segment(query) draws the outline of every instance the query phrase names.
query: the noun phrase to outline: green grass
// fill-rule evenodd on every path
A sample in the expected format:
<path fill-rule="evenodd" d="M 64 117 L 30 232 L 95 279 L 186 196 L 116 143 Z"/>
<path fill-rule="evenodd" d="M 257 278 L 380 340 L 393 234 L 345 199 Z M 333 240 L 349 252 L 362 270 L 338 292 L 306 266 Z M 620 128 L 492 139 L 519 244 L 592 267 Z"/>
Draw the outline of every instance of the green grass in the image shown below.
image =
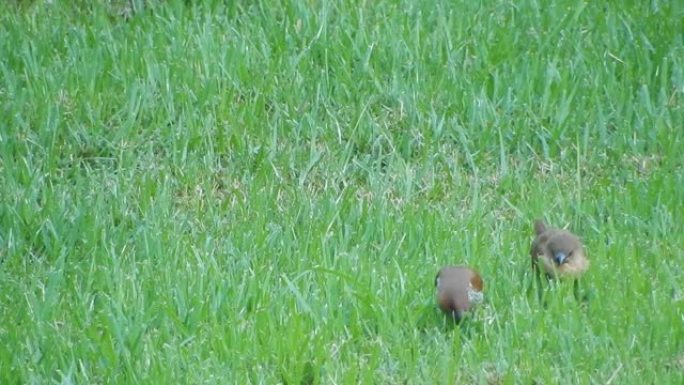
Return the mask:
<path fill-rule="evenodd" d="M 33 1 L 0 4 L 0 384 L 215 384 L 219 383 L 308 384 L 684 384 L 684 6 L 676 1 L 626 2 L 448 1 L 218 1 L 193 4 L 110 1 L 98 8 L 81 1 Z M 587 307 L 574 301 L 567 284 L 549 290 L 546 309 L 526 290 L 530 281 L 528 252 L 535 216 L 574 230 L 584 239 L 592 264 L 583 286 L 592 295 Z M 462 328 L 451 329 L 435 308 L 433 281 L 439 267 L 458 262 L 478 267 L 484 277 L 487 302 Z"/>

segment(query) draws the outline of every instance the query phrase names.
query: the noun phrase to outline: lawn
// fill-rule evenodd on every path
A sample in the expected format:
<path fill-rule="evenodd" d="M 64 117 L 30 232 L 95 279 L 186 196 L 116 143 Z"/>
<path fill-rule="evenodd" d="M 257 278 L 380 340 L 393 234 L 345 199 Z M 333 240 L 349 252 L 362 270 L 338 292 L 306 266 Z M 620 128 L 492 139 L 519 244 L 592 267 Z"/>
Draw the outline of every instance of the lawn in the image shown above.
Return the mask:
<path fill-rule="evenodd" d="M 677 1 L 435 1 L 364 0 L 206 1 L 156 1 L 14 0 L 0 3 L 0 384 L 684 384 L 684 3 Z M 576 301 L 567 282 L 547 287 L 543 304 L 533 293 L 529 254 L 535 217 L 580 235 L 592 264 L 581 285 L 589 300 Z M 449 324 L 434 305 L 434 277 L 445 264 L 469 264 L 484 277 L 486 302 L 457 328 Z"/>

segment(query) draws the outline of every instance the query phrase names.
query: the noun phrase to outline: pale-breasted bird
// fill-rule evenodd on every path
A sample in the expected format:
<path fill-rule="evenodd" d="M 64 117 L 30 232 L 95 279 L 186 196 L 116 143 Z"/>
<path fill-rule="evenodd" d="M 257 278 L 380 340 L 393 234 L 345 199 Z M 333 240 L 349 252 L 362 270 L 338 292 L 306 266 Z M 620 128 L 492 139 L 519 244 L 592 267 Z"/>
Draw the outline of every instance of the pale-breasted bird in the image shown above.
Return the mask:
<path fill-rule="evenodd" d="M 465 313 L 474 306 L 483 301 L 483 280 L 478 272 L 465 266 L 444 266 L 438 273 L 435 279 L 435 284 L 437 292 L 436 296 L 438 305 L 441 310 L 452 317 L 456 321 L 460 321 Z"/>
<path fill-rule="evenodd" d="M 567 230 L 548 228 L 542 220 L 538 219 L 534 223 L 535 234 L 535 238 L 532 243 L 530 252 L 533 268 L 539 273 L 543 272 L 548 278 L 578 278 L 589 268 L 589 261 L 586 256 L 584 249 L 580 240 L 577 236 Z"/>
<path fill-rule="evenodd" d="M 538 285 L 538 294 L 541 300 L 543 295 L 541 281 L 542 274 L 551 279 L 573 280 L 573 292 L 576 299 L 585 301 L 588 297 L 580 298 L 579 277 L 583 275 L 590 266 L 580 239 L 575 235 L 567 230 L 548 228 L 542 220 L 538 219 L 534 223 L 535 237 L 531 245 L 530 254 L 533 268 L 536 273 Z"/>

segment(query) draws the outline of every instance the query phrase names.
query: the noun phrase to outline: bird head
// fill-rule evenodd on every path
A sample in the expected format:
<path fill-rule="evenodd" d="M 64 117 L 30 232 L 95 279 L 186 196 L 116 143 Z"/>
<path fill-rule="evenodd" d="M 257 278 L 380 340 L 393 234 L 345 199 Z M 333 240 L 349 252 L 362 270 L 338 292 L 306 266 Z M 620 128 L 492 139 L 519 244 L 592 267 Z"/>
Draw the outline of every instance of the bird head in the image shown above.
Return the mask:
<path fill-rule="evenodd" d="M 565 231 L 559 231 L 550 238 L 547 245 L 548 251 L 555 264 L 559 266 L 570 262 L 575 254 L 575 253 L 582 252 L 582 246 L 580 240 L 572 233 Z"/>

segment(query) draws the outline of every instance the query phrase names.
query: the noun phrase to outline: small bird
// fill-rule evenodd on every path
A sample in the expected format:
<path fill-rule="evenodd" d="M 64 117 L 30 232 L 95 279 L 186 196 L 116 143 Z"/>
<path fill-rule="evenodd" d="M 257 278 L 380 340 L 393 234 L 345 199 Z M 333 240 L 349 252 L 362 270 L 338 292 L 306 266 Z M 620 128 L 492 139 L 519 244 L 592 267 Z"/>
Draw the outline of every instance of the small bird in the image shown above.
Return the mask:
<path fill-rule="evenodd" d="M 588 269 L 589 263 L 580 239 L 575 235 L 567 230 L 547 228 L 546 224 L 542 220 L 536 219 L 534 226 L 536 236 L 532 243 L 530 252 L 533 268 L 540 274 L 542 270 L 548 278 L 578 278 Z"/>
<path fill-rule="evenodd" d="M 537 219 L 534 224 L 535 236 L 531 246 L 530 253 L 533 268 L 536 273 L 539 299 L 543 299 L 543 292 L 541 281 L 542 274 L 550 279 L 573 280 L 573 293 L 576 299 L 586 301 L 588 297 L 580 298 L 579 279 L 588 269 L 589 263 L 580 239 L 575 235 L 567 230 L 548 228 L 541 219 Z"/>
<path fill-rule="evenodd" d="M 435 279 L 435 284 L 437 291 L 436 297 L 439 308 L 444 312 L 452 317 L 456 322 L 460 321 L 466 312 L 479 303 L 483 302 L 483 280 L 478 272 L 465 266 L 444 266 L 438 273 Z"/>

